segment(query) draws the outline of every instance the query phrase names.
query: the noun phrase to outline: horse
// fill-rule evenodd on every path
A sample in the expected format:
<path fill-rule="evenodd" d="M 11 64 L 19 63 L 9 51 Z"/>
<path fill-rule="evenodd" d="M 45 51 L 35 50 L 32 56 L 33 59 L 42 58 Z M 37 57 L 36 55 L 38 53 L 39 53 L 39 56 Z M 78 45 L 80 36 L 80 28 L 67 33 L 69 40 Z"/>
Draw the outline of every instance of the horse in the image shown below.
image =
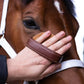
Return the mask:
<path fill-rule="evenodd" d="M 58 33 L 60 31 L 65 31 L 66 33 L 66 35 L 72 35 L 73 39 L 71 43 L 72 43 L 72 47 L 63 55 L 63 57 L 62 61 L 73 59 L 77 59 L 80 60 L 78 55 L 77 52 L 75 42 L 75 37 L 79 27 L 77 20 L 75 19 L 73 15 L 74 13 L 73 4 L 71 0 L 9 0 L 8 10 L 7 13 L 6 24 L 6 28 L 4 36 L 8 42 L 12 47 L 15 51 L 17 53 L 24 48 L 28 39 L 41 32 L 46 32 L 44 31 L 49 30 L 54 34 Z M 39 80 L 38 84 L 76 84 L 84 84 L 84 70 L 83 68 L 79 68 L 75 67 L 73 68 L 67 69 L 52 75 L 41 80 Z M 23 81 L 19 81 L 21 80 L 17 81 L 8 82 L 8 84 L 23 84 Z M 0 47 L 0 54 L 5 55 L 8 57 L 9 57 L 7 53 L 6 53 L 2 47 Z M 2 10 L 3 0 L 0 0 L 0 18 L 1 20 Z M 34 82 L 30 82 L 29 84 L 34 84 Z"/>

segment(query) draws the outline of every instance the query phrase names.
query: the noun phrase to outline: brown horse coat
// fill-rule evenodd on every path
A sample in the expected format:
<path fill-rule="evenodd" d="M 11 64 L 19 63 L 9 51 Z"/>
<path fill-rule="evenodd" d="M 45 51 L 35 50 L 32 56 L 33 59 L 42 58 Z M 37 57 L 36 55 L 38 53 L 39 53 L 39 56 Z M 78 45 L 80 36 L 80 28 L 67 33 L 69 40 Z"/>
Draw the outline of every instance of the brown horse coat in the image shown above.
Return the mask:
<path fill-rule="evenodd" d="M 73 39 L 72 41 L 72 45 L 71 49 L 64 54 L 64 56 L 63 60 L 74 59 L 79 59 L 78 55 L 76 50 L 75 41 L 74 39 L 78 29 L 78 24 L 76 20 L 70 13 L 67 9 L 67 8 L 63 1 L 65 0 L 9 0 L 9 6 L 7 15 L 7 19 L 6 22 L 7 22 L 6 26 L 6 30 L 5 37 L 7 40 L 17 53 L 22 49 L 23 49 L 29 37 L 33 37 L 36 34 L 40 32 L 47 31 L 45 30 L 49 30 L 54 34 L 55 34 L 62 30 L 66 32 L 66 35 L 72 35 Z M 39 82 L 39 84 L 76 84 L 84 84 L 84 70 L 81 68 L 73 68 L 66 70 L 53 75 L 44 79 Z M 60 13 L 58 10 L 58 8 L 54 6 L 54 1 L 57 1 L 60 5 L 60 10 L 64 13 Z M 0 19 L 1 17 L 2 6 L 3 0 L 0 0 Z M 0 47 L 0 54 L 2 54 L 7 55 L 5 51 Z M 20 83 L 19 82 L 11 82 L 7 84 L 18 84 Z"/>

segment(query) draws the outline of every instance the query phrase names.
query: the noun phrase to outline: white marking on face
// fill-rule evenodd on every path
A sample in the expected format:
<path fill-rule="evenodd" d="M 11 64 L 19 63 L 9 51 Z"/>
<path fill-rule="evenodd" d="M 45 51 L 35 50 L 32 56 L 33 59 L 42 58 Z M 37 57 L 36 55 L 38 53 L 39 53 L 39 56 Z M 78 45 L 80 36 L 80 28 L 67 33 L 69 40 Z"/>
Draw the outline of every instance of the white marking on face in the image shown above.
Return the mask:
<path fill-rule="evenodd" d="M 57 0 L 56 2 L 55 0 L 54 5 L 60 14 L 61 13 L 65 13 L 61 10 L 60 5 L 60 4 Z"/>

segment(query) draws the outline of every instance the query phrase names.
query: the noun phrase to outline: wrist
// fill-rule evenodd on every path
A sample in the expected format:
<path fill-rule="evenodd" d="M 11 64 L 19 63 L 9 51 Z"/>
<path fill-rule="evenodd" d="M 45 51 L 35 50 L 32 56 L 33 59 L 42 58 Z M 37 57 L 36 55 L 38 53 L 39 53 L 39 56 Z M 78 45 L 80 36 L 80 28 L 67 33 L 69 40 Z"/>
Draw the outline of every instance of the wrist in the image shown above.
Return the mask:
<path fill-rule="evenodd" d="M 8 71 L 8 76 L 7 81 L 19 80 L 20 78 L 19 79 L 20 66 L 19 65 L 15 63 L 14 59 L 7 59 L 7 63 Z"/>

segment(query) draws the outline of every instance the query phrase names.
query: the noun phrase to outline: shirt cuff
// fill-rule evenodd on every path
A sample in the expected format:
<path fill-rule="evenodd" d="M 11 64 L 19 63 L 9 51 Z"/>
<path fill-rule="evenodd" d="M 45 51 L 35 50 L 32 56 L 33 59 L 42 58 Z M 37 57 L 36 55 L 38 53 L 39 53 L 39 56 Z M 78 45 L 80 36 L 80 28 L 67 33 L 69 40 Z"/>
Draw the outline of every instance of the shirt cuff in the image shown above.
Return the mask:
<path fill-rule="evenodd" d="M 6 56 L 0 55 L 0 84 L 5 84 L 6 81 L 8 76 L 7 63 L 7 61 Z"/>

